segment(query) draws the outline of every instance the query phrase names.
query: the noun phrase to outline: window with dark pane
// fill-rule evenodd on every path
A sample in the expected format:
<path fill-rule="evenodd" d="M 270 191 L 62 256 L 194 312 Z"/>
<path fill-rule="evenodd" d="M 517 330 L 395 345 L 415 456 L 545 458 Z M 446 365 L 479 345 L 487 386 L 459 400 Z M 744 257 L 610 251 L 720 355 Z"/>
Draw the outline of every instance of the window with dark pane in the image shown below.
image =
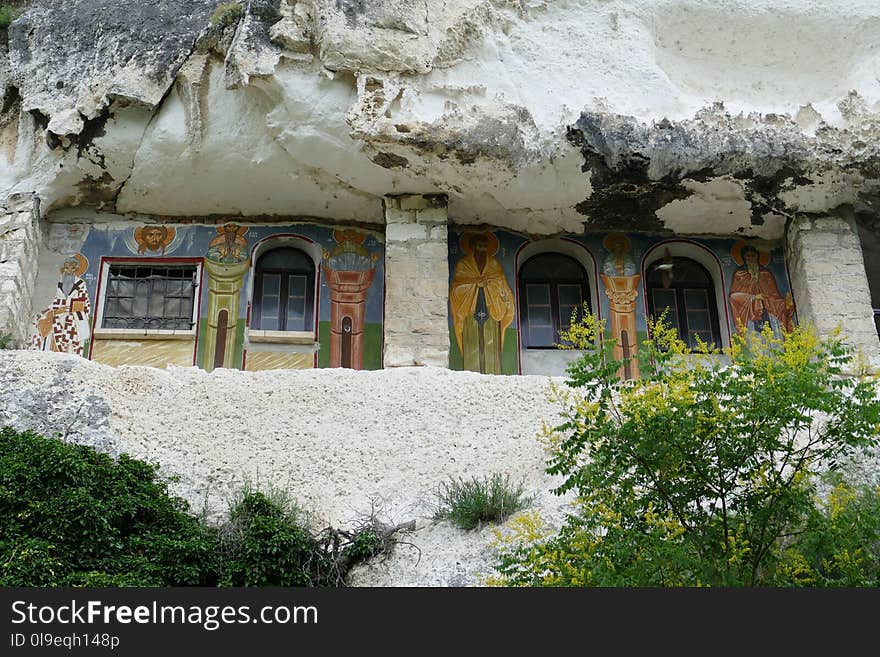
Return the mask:
<path fill-rule="evenodd" d="M 649 314 L 656 318 L 667 310 L 667 320 L 676 330 L 680 339 L 694 349 L 697 345 L 698 339 L 706 343 L 713 343 L 717 346 L 721 345 L 720 333 L 715 296 L 714 284 L 708 271 L 702 265 L 690 259 L 677 257 L 657 261 L 648 267 L 647 280 Z"/>
<path fill-rule="evenodd" d="M 266 252 L 259 258 L 256 268 L 251 324 L 252 329 L 280 331 L 314 331 L 314 320 L 315 268 L 312 258 L 302 251 L 291 247 L 280 247 Z"/>
<path fill-rule="evenodd" d="M 109 266 L 102 324 L 102 328 L 123 329 L 191 330 L 193 326 L 193 312 L 197 283 L 197 267 L 193 265 L 178 265 L 160 266 L 122 264 Z"/>
<path fill-rule="evenodd" d="M 519 272 L 520 329 L 523 346 L 527 348 L 552 348 L 561 342 L 560 332 L 569 328 L 573 312 L 579 314 L 585 302 L 590 304 L 586 273 L 581 265 L 573 258 L 558 253 L 546 253 L 532 257 L 523 264 Z"/>

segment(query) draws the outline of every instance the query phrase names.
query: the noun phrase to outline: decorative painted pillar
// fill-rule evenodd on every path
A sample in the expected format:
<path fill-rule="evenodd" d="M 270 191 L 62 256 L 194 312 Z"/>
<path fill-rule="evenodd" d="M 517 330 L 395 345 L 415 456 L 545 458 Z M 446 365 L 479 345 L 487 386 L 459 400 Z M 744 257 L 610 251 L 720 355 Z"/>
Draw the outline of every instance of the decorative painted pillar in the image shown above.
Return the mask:
<path fill-rule="evenodd" d="M 852 216 L 798 216 L 788 224 L 786 236 L 786 253 L 791 285 L 799 323 L 810 323 L 821 334 L 827 335 L 839 325 L 849 342 L 860 349 L 869 357 L 876 358 L 880 352 L 880 343 L 874 321 L 869 288 L 858 230 Z"/>
<path fill-rule="evenodd" d="M 448 367 L 449 361 L 450 335 L 448 317 L 449 271 L 447 199 L 445 195 L 402 195 L 384 197 L 386 227 L 386 252 L 385 257 L 386 289 L 384 333 L 384 367 L 422 365 Z"/>
<path fill-rule="evenodd" d="M 244 236 L 248 229 L 231 223 L 218 228 L 218 236 L 211 240 L 205 260 L 205 265 L 208 281 L 207 318 L 201 367 L 208 371 L 220 367 L 231 368 L 239 364 L 233 363 L 239 319 L 240 294 L 244 277 L 250 266 L 249 258 L 247 254 L 247 243 Z"/>
<path fill-rule="evenodd" d="M 363 348 L 366 298 L 368 290 L 372 284 L 375 272 L 373 268 L 363 271 L 339 271 L 332 269 L 325 263 L 324 268 L 325 279 L 330 290 L 330 306 L 331 310 L 330 331 L 330 367 L 342 367 L 360 370 L 363 366 Z"/>
<path fill-rule="evenodd" d="M 620 377 L 625 380 L 637 378 L 640 376 L 638 361 L 638 350 L 636 328 L 636 316 L 635 311 L 640 275 L 622 276 L 615 276 L 600 274 L 604 287 L 605 293 L 609 300 L 611 313 L 610 321 L 612 334 L 616 341 L 613 351 L 614 359 L 629 361 L 621 369 L 619 373 Z"/>

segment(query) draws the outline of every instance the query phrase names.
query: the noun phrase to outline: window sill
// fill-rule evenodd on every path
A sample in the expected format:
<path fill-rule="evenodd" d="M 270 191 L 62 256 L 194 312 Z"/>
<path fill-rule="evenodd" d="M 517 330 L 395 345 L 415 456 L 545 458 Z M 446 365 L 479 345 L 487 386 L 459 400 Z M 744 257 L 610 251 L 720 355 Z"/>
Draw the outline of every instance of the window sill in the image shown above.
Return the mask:
<path fill-rule="evenodd" d="M 315 343 L 316 339 L 314 332 L 304 331 L 281 331 L 255 330 L 251 329 L 248 334 L 248 342 L 255 343 L 293 344 L 300 345 L 311 345 Z"/>
<path fill-rule="evenodd" d="M 117 329 L 99 328 L 94 330 L 92 337 L 94 339 L 131 339 L 154 340 L 191 340 L 195 339 L 196 335 L 195 331 L 151 329 Z"/>

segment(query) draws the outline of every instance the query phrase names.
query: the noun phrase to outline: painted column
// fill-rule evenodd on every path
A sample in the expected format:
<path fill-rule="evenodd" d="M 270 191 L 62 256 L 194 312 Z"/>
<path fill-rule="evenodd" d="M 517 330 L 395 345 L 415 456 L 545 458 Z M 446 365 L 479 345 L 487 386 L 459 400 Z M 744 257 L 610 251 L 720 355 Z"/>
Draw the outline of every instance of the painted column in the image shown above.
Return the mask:
<path fill-rule="evenodd" d="M 42 239 L 39 223 L 39 198 L 34 194 L 13 194 L 0 204 L 0 334 L 11 334 L 13 343 L 19 346 L 25 346 L 31 331 L 34 311 L 32 301 L 36 285 L 39 255 Z"/>
<path fill-rule="evenodd" d="M 203 353 L 202 368 L 209 371 L 219 367 L 234 367 L 235 342 L 239 317 L 240 294 L 244 276 L 249 268 L 249 261 L 233 264 L 218 263 L 206 258 L 205 265 L 208 280 L 207 323 Z"/>
<path fill-rule="evenodd" d="M 450 339 L 448 317 L 449 263 L 447 225 L 447 200 L 445 195 L 402 195 L 384 197 L 386 227 L 386 253 L 385 257 L 386 291 L 384 334 L 384 367 L 422 365 L 448 367 Z"/>
<path fill-rule="evenodd" d="M 239 314 L 240 294 L 244 277 L 250 265 L 246 238 L 247 228 L 232 223 L 217 228 L 218 236 L 209 242 L 205 263 L 208 280 L 207 320 L 201 367 L 209 372 L 218 367 L 239 367 L 239 363 L 234 362 Z"/>
<path fill-rule="evenodd" d="M 877 357 L 880 352 L 880 343 L 874 321 L 869 288 L 857 226 L 852 216 L 841 215 L 835 216 L 801 215 L 792 220 L 787 228 L 786 241 L 786 253 L 792 290 L 799 323 L 814 325 L 819 333 L 827 335 L 839 325 L 850 343 L 862 349 L 866 356 Z"/>
<path fill-rule="evenodd" d="M 363 271 L 336 271 L 324 264 L 325 279 L 330 290 L 331 313 L 330 328 L 330 367 L 342 367 L 360 370 L 363 366 L 363 347 L 365 316 L 366 293 L 372 284 L 375 270 L 371 269 Z"/>
<path fill-rule="evenodd" d="M 620 377 L 625 380 L 639 378 L 638 351 L 636 328 L 636 316 L 635 311 L 640 275 L 624 276 L 612 276 L 604 274 L 600 274 L 606 294 L 610 303 L 611 319 L 611 332 L 616 341 L 613 351 L 614 358 L 620 360 L 627 360 L 628 364 L 623 366 L 619 373 Z"/>

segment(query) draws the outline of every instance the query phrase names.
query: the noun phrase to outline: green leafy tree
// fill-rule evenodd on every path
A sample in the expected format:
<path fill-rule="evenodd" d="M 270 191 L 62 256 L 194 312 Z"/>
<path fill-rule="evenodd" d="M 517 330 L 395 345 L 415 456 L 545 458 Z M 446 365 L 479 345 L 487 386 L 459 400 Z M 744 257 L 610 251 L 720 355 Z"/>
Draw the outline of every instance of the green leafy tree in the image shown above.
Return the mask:
<path fill-rule="evenodd" d="M 515 585 L 553 585 L 660 586 L 800 584 L 791 574 L 810 555 L 813 574 L 834 550 L 831 530 L 825 546 L 806 547 L 819 526 L 815 474 L 860 447 L 876 444 L 880 407 L 873 382 L 865 376 L 846 375 L 857 365 L 854 353 L 837 334 L 822 340 L 810 329 L 798 328 L 780 339 L 771 332 L 734 336 L 732 346 L 722 353 L 705 345 L 690 351 L 663 321 L 650 323 L 652 338 L 641 346 L 642 379 L 621 383 L 617 375 L 622 364 L 610 357 L 609 350 L 594 348 L 602 328 L 589 313 L 563 337 L 585 354 L 570 366 L 566 388 L 554 387 L 565 421 L 544 431 L 550 456 L 547 471 L 564 479 L 555 493 L 576 492 L 577 508 L 556 536 L 533 535 L 502 550 L 497 568 L 503 583 Z M 859 584 L 870 580 L 870 558 L 838 571 L 837 579 L 813 577 L 812 583 Z"/>

